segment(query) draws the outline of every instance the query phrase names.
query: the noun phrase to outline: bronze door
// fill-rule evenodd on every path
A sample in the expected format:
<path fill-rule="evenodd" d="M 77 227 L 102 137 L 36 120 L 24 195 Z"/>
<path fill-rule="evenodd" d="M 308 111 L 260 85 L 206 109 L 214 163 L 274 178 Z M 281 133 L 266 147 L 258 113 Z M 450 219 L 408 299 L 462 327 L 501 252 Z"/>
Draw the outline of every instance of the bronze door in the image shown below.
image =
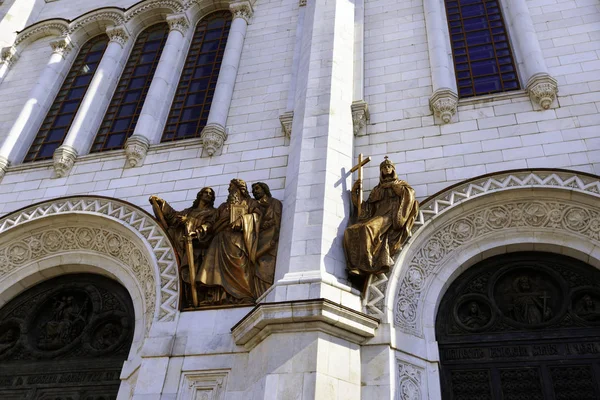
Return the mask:
<path fill-rule="evenodd" d="M 490 258 L 469 269 L 452 284 L 442 299 L 436 319 L 436 334 L 440 351 L 442 392 L 444 400 L 600 400 L 600 271 L 575 259 L 554 254 L 529 252 L 509 254 Z"/>
<path fill-rule="evenodd" d="M 133 336 L 134 316 L 132 301 L 126 289 L 115 281 L 98 275 L 86 274 L 60 276 L 44 282 L 25 291 L 0 309 L 0 400 L 112 400 L 116 398 L 120 383 L 120 372 L 129 352 Z"/>

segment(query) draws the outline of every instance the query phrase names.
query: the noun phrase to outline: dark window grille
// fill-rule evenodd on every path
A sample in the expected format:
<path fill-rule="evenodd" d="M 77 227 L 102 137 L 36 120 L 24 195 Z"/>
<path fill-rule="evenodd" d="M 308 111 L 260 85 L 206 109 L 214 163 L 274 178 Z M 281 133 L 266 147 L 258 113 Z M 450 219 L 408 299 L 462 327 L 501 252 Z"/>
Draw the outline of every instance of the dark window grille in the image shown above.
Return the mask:
<path fill-rule="evenodd" d="M 459 97 L 467 97 L 519 89 L 519 83 L 508 36 L 498 0 L 445 0 L 447 14 L 457 82 Z"/>
<path fill-rule="evenodd" d="M 107 35 L 100 35 L 84 43 L 78 54 L 36 136 L 24 160 L 26 162 L 51 159 L 55 150 L 61 145 L 67 134 L 80 105 L 109 41 Z"/>
<path fill-rule="evenodd" d="M 231 23 L 231 12 L 226 11 L 214 13 L 198 23 L 193 39 L 178 85 L 162 138 L 162 142 L 198 137 L 206 124 L 217 81 Z"/>
<path fill-rule="evenodd" d="M 163 49 L 169 33 L 169 26 L 165 23 L 160 23 L 147 28 L 138 36 L 103 121 L 92 146 L 91 152 L 98 152 L 111 150 L 122 149 L 127 138 L 133 134 L 137 122 Z"/>

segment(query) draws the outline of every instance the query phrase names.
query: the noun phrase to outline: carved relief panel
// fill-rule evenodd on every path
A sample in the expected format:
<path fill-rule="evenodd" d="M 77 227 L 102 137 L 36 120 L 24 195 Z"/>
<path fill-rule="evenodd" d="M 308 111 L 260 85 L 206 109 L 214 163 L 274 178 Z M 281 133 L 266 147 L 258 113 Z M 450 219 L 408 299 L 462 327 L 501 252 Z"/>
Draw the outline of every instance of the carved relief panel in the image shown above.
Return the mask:
<path fill-rule="evenodd" d="M 543 253 L 514 253 L 489 259 L 471 268 L 452 284 L 441 302 L 436 323 L 436 331 L 442 365 L 442 386 L 445 398 L 534 399 L 558 398 L 563 399 L 600 399 L 600 271 L 576 260 L 559 255 Z"/>
<path fill-rule="evenodd" d="M 91 274 L 64 275 L 45 282 L 28 290 L 11 301 L 0 310 L 0 398 L 39 399 L 115 399 L 120 383 L 119 377 L 123 361 L 127 358 L 133 335 L 134 314 L 131 300 L 125 288 L 110 279 Z"/>

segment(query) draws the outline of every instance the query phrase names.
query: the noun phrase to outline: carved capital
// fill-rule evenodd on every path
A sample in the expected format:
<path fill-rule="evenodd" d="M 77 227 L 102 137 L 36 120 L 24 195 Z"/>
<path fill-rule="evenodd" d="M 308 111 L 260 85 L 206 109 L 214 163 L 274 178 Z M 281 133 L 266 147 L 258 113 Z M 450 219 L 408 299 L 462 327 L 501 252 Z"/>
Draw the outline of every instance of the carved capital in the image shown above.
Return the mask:
<path fill-rule="evenodd" d="M 125 47 L 126 44 L 130 36 L 125 26 L 123 24 L 118 26 L 108 27 L 106 30 L 106 34 L 107 34 L 111 42 L 115 42 L 122 46 L 120 47 Z"/>
<path fill-rule="evenodd" d="M 458 97 L 456 93 L 450 89 L 446 88 L 435 90 L 429 101 L 431 111 L 445 123 L 449 123 L 457 111 Z"/>
<path fill-rule="evenodd" d="M 18 60 L 19 56 L 17 49 L 13 46 L 8 46 L 10 47 L 5 47 L 1 49 L 0 54 L 0 64 L 6 64 L 10 68 Z"/>
<path fill-rule="evenodd" d="M 0 181 L 3 178 L 10 163 L 8 159 L 4 157 L 0 156 Z"/>
<path fill-rule="evenodd" d="M 302 7 L 307 5 L 307 0 L 299 0 L 299 7 Z"/>
<path fill-rule="evenodd" d="M 293 115 L 293 111 L 288 111 L 279 116 L 279 118 L 284 134 L 289 138 L 291 137 L 292 129 Z"/>
<path fill-rule="evenodd" d="M 67 176 L 72 168 L 77 157 L 77 151 L 73 147 L 66 145 L 62 145 L 56 149 L 53 155 L 53 160 L 55 173 L 57 177 L 63 177 Z"/>
<path fill-rule="evenodd" d="M 184 36 L 189 27 L 189 22 L 187 16 L 184 14 L 176 14 L 167 16 L 166 20 L 172 32 L 174 30 L 180 32 Z"/>
<path fill-rule="evenodd" d="M 238 18 L 242 18 L 249 24 L 251 18 L 253 14 L 253 7 L 249 1 L 241 1 L 230 4 L 230 10 L 233 15 L 233 19 Z"/>
<path fill-rule="evenodd" d="M 50 46 L 52 47 L 52 53 L 61 55 L 64 58 L 66 58 L 70 51 L 75 48 L 75 47 L 71 40 L 68 36 L 64 36 L 50 42 Z"/>
<path fill-rule="evenodd" d="M 366 134 L 366 129 L 361 129 L 366 126 L 367 121 L 369 120 L 370 116 L 368 108 L 368 104 L 363 100 L 359 100 L 353 102 L 351 106 L 353 125 L 353 131 L 355 136 L 361 136 Z"/>
<path fill-rule="evenodd" d="M 534 106 L 538 106 L 544 110 L 548 110 L 556 98 L 558 91 L 558 87 L 556 79 L 545 73 L 532 75 L 527 84 L 527 91 Z"/>
<path fill-rule="evenodd" d="M 149 140 L 145 137 L 140 135 L 133 135 L 127 139 L 124 147 L 126 156 L 126 166 L 131 168 L 141 166 L 146 156 L 150 144 Z"/>
<path fill-rule="evenodd" d="M 209 124 L 202 129 L 201 137 L 203 141 L 203 147 L 207 152 L 209 156 L 211 156 L 222 147 L 224 143 L 227 138 L 227 134 L 224 127 L 217 124 Z"/>

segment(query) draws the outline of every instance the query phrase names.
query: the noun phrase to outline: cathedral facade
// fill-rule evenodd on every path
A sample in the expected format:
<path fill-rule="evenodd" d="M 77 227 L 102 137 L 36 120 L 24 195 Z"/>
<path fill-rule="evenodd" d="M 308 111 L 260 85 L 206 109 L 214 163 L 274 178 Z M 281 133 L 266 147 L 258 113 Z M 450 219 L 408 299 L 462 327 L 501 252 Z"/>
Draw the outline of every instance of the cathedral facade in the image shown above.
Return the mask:
<path fill-rule="evenodd" d="M 600 17 L 599 0 L 141 0 L 0 0 L 0 399 L 262 399 L 600 399 Z"/>

